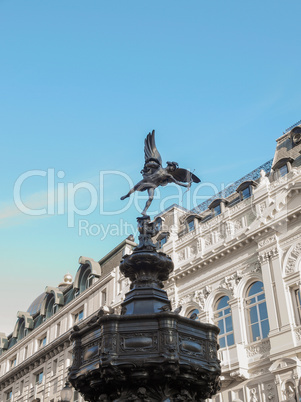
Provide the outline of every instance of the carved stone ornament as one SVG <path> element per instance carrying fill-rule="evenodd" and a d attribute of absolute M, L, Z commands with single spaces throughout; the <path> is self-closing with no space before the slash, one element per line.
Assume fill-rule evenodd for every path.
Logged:
<path fill-rule="evenodd" d="M 277 245 L 275 247 L 269 248 L 269 249 L 265 251 L 260 253 L 259 256 L 259 260 L 261 264 L 266 262 L 271 258 L 277 257 L 279 254 L 279 249 Z"/>
<path fill-rule="evenodd" d="M 262 355 L 268 353 L 270 350 L 271 349 L 270 342 L 268 339 L 266 339 L 254 345 L 251 345 L 246 347 L 247 357 L 252 357 L 256 355 Z"/>
<path fill-rule="evenodd" d="M 193 295 L 193 301 L 194 301 L 199 305 L 202 310 L 204 310 L 205 304 L 205 302 L 212 290 L 211 286 L 205 286 L 203 289 L 195 291 Z"/>
<path fill-rule="evenodd" d="M 237 286 L 242 278 L 242 274 L 241 271 L 238 271 L 233 274 L 225 277 L 221 285 L 221 288 L 224 288 L 230 291 L 233 296 L 237 288 Z"/>
<path fill-rule="evenodd" d="M 250 391 L 250 401 L 252 402 L 256 402 L 258 401 L 257 394 L 257 388 L 251 388 Z"/>
<path fill-rule="evenodd" d="M 277 242 L 277 237 L 278 236 L 275 235 L 271 236 L 263 240 L 262 240 L 258 243 L 258 247 L 261 248 L 266 247 L 264 246 L 268 246 L 276 242 Z"/>
<path fill-rule="evenodd" d="M 285 270 L 285 274 L 288 275 L 295 272 L 296 270 L 296 262 L 301 253 L 301 242 L 300 242 L 296 244 L 291 251 L 286 263 Z"/>
<path fill-rule="evenodd" d="M 295 328 L 294 331 L 297 341 L 300 341 L 301 339 L 301 327 L 297 327 L 299 328 Z"/>

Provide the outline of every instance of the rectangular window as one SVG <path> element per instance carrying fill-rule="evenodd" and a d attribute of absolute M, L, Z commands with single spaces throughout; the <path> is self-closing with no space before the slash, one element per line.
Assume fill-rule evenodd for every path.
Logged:
<path fill-rule="evenodd" d="M 84 313 L 83 310 L 80 310 L 79 312 L 74 315 L 74 323 L 77 323 L 81 321 L 81 319 L 82 321 L 84 317 Z"/>
<path fill-rule="evenodd" d="M 10 360 L 10 367 L 11 369 L 15 367 L 16 366 L 16 362 L 17 360 L 15 356 L 14 358 Z"/>
<path fill-rule="evenodd" d="M 12 399 L 12 390 L 10 390 L 6 392 L 6 401 L 11 401 Z"/>
<path fill-rule="evenodd" d="M 45 346 L 46 346 L 47 340 L 46 334 L 44 337 L 39 340 L 39 347 L 41 348 Z"/>
<path fill-rule="evenodd" d="M 38 385 L 42 384 L 43 378 L 43 371 L 40 371 L 40 372 L 36 374 L 36 385 Z"/>
<path fill-rule="evenodd" d="M 106 305 L 107 300 L 107 296 L 106 289 L 101 292 L 102 301 L 102 305 Z"/>

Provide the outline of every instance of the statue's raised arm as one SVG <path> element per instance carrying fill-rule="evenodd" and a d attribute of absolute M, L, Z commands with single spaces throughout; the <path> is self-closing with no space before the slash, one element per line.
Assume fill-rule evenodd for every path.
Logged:
<path fill-rule="evenodd" d="M 148 134 L 145 140 L 144 152 L 145 154 L 145 163 L 141 172 L 143 177 L 143 179 L 134 186 L 125 196 L 121 197 L 122 200 L 130 196 L 134 191 L 143 191 L 147 190 L 149 196 L 144 209 L 141 214 L 146 216 L 146 212 L 152 202 L 154 195 L 154 190 L 159 186 L 164 186 L 169 183 L 173 183 L 185 187 L 190 188 L 192 182 L 199 183 L 200 179 L 196 175 L 185 169 L 178 168 L 178 164 L 175 162 L 167 162 L 166 168 L 162 168 L 162 159 L 155 143 L 155 130 Z"/>

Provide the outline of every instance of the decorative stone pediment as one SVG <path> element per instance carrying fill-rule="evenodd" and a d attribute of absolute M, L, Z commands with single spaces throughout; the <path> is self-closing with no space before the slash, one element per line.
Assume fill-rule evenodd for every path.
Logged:
<path fill-rule="evenodd" d="M 282 358 L 284 359 L 279 359 L 272 364 L 269 369 L 269 371 L 273 373 L 284 370 L 288 369 L 292 369 L 296 367 L 297 366 L 299 362 L 297 358 L 296 359 L 288 358 Z"/>

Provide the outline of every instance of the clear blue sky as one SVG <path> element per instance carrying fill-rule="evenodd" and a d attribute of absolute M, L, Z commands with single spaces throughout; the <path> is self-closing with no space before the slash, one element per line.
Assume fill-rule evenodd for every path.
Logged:
<path fill-rule="evenodd" d="M 133 204 L 123 214 L 103 215 L 98 209 L 87 217 L 75 217 L 74 228 L 67 227 L 67 214 L 33 217 L 22 214 L 15 207 L 13 193 L 16 179 L 29 170 L 65 172 L 64 178 L 56 178 L 55 189 L 59 182 L 66 188 L 68 183 L 90 182 L 99 194 L 99 171 L 118 170 L 129 175 L 135 183 L 140 179 L 140 170 L 143 165 L 143 140 L 148 131 L 156 128 L 156 141 L 164 161 L 172 160 L 187 168 L 194 169 L 204 183 L 212 183 L 218 188 L 242 176 L 273 157 L 276 140 L 286 128 L 301 119 L 300 94 L 301 36 L 298 17 L 301 13 L 301 1 L 224 1 L 218 0 L 162 1 L 42 0 L 0 0 L 0 120 L 1 144 L 0 177 L 2 193 L 0 201 L 1 235 L 0 332 L 12 332 L 18 310 L 26 310 L 31 302 L 47 285 L 56 286 L 68 270 L 73 276 L 78 268 L 77 258 L 82 254 L 98 260 L 126 236 L 79 236 L 78 221 L 83 218 L 104 227 L 120 224 L 120 219 L 133 224 L 138 213 Z M 128 191 L 128 184 L 119 176 L 105 176 L 103 201 L 104 211 L 114 211 L 124 205 L 118 198 Z M 33 208 L 43 208 L 47 191 L 47 178 L 35 176 L 25 181 L 22 187 L 22 199 Z M 81 189 L 76 196 L 77 207 L 83 208 L 90 202 L 87 191 Z M 162 196 L 176 195 L 176 188 L 162 189 Z M 212 191 L 205 187 L 199 192 L 206 196 L 212 195 Z M 191 195 L 184 194 L 183 203 L 191 201 Z M 164 206 L 176 201 L 171 199 Z M 154 209 L 160 206 L 156 200 Z"/>

